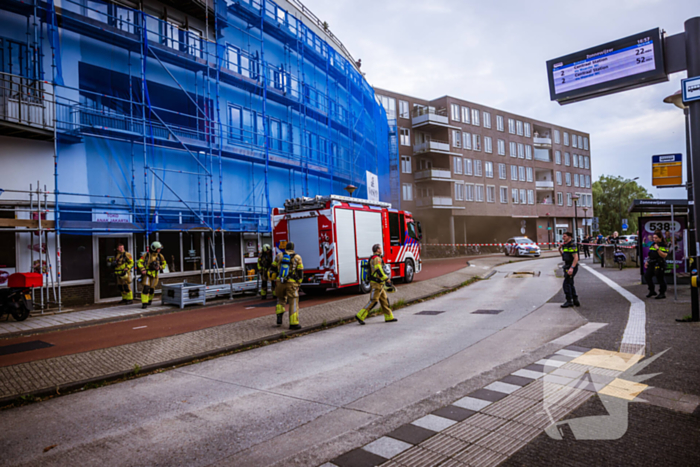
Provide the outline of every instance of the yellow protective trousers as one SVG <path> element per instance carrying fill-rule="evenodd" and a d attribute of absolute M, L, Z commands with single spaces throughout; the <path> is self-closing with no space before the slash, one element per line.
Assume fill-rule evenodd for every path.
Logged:
<path fill-rule="evenodd" d="M 143 287 L 141 295 L 141 302 L 144 303 L 150 304 L 154 297 L 155 293 L 155 289 L 157 285 L 159 280 L 157 275 L 142 275 L 142 283 Z"/>
<path fill-rule="evenodd" d="M 289 325 L 299 325 L 299 284 L 295 282 L 290 281 L 282 283 L 277 281 L 276 294 L 277 298 L 276 315 L 284 314 L 287 303 L 289 306 Z"/>
<path fill-rule="evenodd" d="M 119 275 L 121 271 L 119 271 L 114 274 L 116 274 L 117 284 L 121 294 L 123 300 L 133 300 L 133 292 L 131 288 L 132 276 L 130 271 L 126 271 L 126 274 L 122 275 Z"/>
<path fill-rule="evenodd" d="M 391 309 L 386 291 L 383 283 L 371 282 L 371 288 L 369 301 L 356 315 L 360 320 L 364 321 L 367 317 L 372 309 L 379 303 L 380 305 L 386 322 L 395 318 L 394 317 Z"/>

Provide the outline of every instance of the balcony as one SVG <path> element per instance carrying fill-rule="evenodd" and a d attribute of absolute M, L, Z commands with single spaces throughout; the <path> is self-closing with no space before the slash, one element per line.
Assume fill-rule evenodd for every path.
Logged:
<path fill-rule="evenodd" d="M 449 124 L 449 118 L 446 109 L 440 109 L 436 110 L 432 107 L 418 107 L 413 110 L 412 115 L 412 127 L 415 129 L 427 130 L 429 131 L 434 129 L 447 128 L 459 128 Z"/>
<path fill-rule="evenodd" d="M 537 136 L 538 137 L 533 137 L 533 146 L 536 148 L 551 148 L 552 146 L 552 141 L 551 137 L 547 137 Z"/>
<path fill-rule="evenodd" d="M 432 140 L 428 140 L 418 144 L 414 145 L 413 150 L 415 154 L 431 153 L 453 155 L 459 155 L 459 154 L 450 152 L 450 146 L 449 142 L 445 141 Z"/>
<path fill-rule="evenodd" d="M 451 197 L 439 196 L 428 197 L 418 198 L 416 201 L 416 206 L 419 208 L 428 208 L 449 209 L 453 209 L 453 201 Z"/>
<path fill-rule="evenodd" d="M 44 82 L 6 73 L 0 73 L 0 134 L 4 135 L 49 140 L 53 139 L 54 125 L 54 98 L 53 94 L 45 90 Z"/>
<path fill-rule="evenodd" d="M 536 190 L 541 191 L 553 191 L 554 189 L 554 182 L 545 180 L 546 181 L 537 181 L 535 182 L 536 186 Z"/>
<path fill-rule="evenodd" d="M 414 175 L 415 182 L 436 181 L 453 182 L 451 171 L 448 169 L 431 168 L 433 169 L 428 169 L 417 172 Z"/>

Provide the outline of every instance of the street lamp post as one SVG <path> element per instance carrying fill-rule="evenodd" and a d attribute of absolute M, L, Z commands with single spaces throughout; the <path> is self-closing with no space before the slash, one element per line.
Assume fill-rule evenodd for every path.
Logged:
<path fill-rule="evenodd" d="M 618 203 L 620 218 L 620 229 L 621 227 L 623 217 L 622 206 L 622 194 L 626 185 L 635 181 L 639 179 L 639 177 L 636 177 L 630 180 L 629 180 L 623 184 L 619 191 L 619 198 Z"/>
<path fill-rule="evenodd" d="M 587 213 L 588 207 L 584 206 L 583 208 L 584 212 L 584 237 L 586 234 L 590 234 L 590 232 L 586 232 L 589 230 L 586 227 L 587 223 L 589 222 L 587 217 Z"/>
<path fill-rule="evenodd" d="M 574 243 L 578 243 L 578 225 L 577 216 L 578 204 L 579 196 L 575 193 L 572 197 L 574 204 L 574 227 L 573 231 L 574 237 Z"/>

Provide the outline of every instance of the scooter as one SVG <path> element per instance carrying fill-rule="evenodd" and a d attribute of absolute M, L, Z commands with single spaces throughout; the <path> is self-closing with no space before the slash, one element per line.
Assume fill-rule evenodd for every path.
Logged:
<path fill-rule="evenodd" d="M 17 273 L 10 275 L 8 281 L 8 287 L 0 289 L 0 318 L 6 314 L 11 315 L 17 321 L 22 321 L 28 318 L 33 308 L 33 302 L 31 293 L 32 287 L 41 286 L 43 281 L 42 275 L 37 273 Z"/>

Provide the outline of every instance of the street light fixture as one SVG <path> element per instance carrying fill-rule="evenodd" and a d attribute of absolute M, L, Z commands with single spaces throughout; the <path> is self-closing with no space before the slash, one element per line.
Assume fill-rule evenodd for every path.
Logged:
<path fill-rule="evenodd" d="M 627 184 L 631 183 L 639 179 L 639 177 L 635 177 L 635 178 L 626 181 L 621 187 L 619 191 L 619 198 L 618 202 L 620 218 L 620 228 L 621 228 L 623 216 L 622 207 L 622 195 L 624 188 Z"/>

